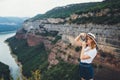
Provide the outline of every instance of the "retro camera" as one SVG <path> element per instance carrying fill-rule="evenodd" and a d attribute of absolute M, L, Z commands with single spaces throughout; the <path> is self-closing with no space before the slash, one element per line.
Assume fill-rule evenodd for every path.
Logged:
<path fill-rule="evenodd" d="M 81 41 L 85 41 L 86 43 L 86 36 L 85 35 L 81 35 L 80 38 Z"/>

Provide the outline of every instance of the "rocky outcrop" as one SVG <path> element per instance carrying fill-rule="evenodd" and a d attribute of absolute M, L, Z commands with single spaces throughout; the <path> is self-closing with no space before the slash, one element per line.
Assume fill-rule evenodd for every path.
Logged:
<path fill-rule="evenodd" d="M 111 41 L 111 44 L 116 45 L 118 44 L 119 36 L 119 31 L 120 25 L 119 24 L 117 25 L 103 25 L 89 24 L 74 25 L 69 25 L 65 24 L 67 25 L 63 24 L 65 25 L 59 24 L 58 25 L 52 24 L 44 24 L 44 28 L 46 28 L 46 30 L 54 30 L 59 31 L 59 33 L 63 34 L 67 34 L 73 36 L 75 36 L 82 32 L 94 32 L 92 33 L 96 34 L 97 38 L 99 38 L 98 41 L 99 43 L 103 44 L 103 42 L 107 41 L 108 42 L 110 43 Z M 36 26 L 33 27 L 36 28 L 41 29 L 38 27 L 42 24 L 39 23 L 36 23 Z M 111 39 L 111 38 L 115 37 L 113 38 L 115 38 L 114 41 L 113 43 Z M 30 30 L 25 28 L 27 27 L 22 27 L 26 30 Z M 29 29 L 30 26 L 31 25 L 27 26 Z M 32 23 L 35 24 L 35 22 Z M 25 24 L 27 24 L 26 22 Z M 116 42 L 115 40 L 116 38 Z M 102 43 L 101 42 L 102 40 Z"/>
<path fill-rule="evenodd" d="M 74 48 L 71 46 L 68 45 L 70 44 L 66 44 L 62 41 L 60 41 L 56 43 L 52 48 L 48 58 L 48 62 L 50 63 L 49 66 L 50 68 L 53 64 L 54 65 L 58 64 L 60 59 L 65 60 L 63 61 L 68 62 L 73 64 L 77 64 L 80 62 L 78 60 L 79 56 L 79 52 L 76 52 Z"/>
<path fill-rule="evenodd" d="M 26 31 L 23 30 L 25 29 L 21 29 L 17 31 L 15 37 L 18 39 L 26 39 Z"/>
<path fill-rule="evenodd" d="M 24 33 L 20 31 L 21 32 L 18 31 L 15 36 L 17 39 L 26 39 L 28 46 L 34 46 L 38 45 L 42 42 L 44 41 L 44 37 L 40 36 L 36 36 L 35 34 L 29 33 Z"/>
<path fill-rule="evenodd" d="M 54 19 L 56 18 L 49 18 L 47 19 L 48 23 L 52 24 L 63 23 L 64 21 L 64 19 L 58 18 Z"/>
<path fill-rule="evenodd" d="M 95 34 L 97 38 L 99 49 L 104 51 L 105 52 L 115 54 L 113 55 L 119 54 L 120 48 L 119 50 L 120 45 L 118 44 L 120 44 L 119 37 L 120 39 L 120 34 L 119 29 L 120 31 L 120 27 L 119 23 L 118 25 L 103 25 L 89 24 L 73 25 L 60 25 L 46 24 L 44 27 L 48 30 L 54 30 L 59 31 L 59 34 L 62 34 L 62 38 L 64 41 L 69 43 L 68 37 L 66 36 L 72 36 L 74 37 L 78 35 L 79 33 L 86 32 L 86 33 L 91 32 Z"/>
<path fill-rule="evenodd" d="M 27 42 L 29 46 L 35 46 L 41 43 L 44 39 L 42 37 L 33 35 L 32 34 L 28 34 L 27 37 Z"/>
<path fill-rule="evenodd" d="M 60 32 L 58 34 L 62 36 L 62 41 L 66 44 L 72 43 L 75 41 L 71 41 L 78 35 L 83 32 L 87 33 L 90 32 L 94 33 L 96 36 L 98 44 L 99 50 L 102 51 L 100 54 L 104 59 L 103 61 L 109 64 L 109 66 L 112 65 L 112 67 L 119 67 L 120 61 L 120 42 L 120 24 L 112 25 L 101 25 L 89 23 L 90 24 L 82 24 L 78 25 L 74 24 L 49 24 L 44 22 L 46 21 L 36 20 L 38 21 L 30 22 L 25 22 L 23 28 L 26 32 L 27 40 L 29 46 L 34 46 L 40 43 L 40 42 L 44 42 L 46 48 L 52 50 L 50 54 L 49 59 L 48 59 L 51 65 L 55 65 L 59 62 L 56 58 L 60 57 L 62 59 L 65 61 L 67 61 L 73 63 L 78 63 L 78 58 L 79 55 L 72 49 L 67 50 L 67 52 L 66 53 L 65 47 L 61 46 L 64 44 L 62 43 L 58 45 L 55 48 L 52 44 L 51 46 L 51 41 L 55 38 L 53 37 L 48 37 L 46 38 L 42 36 L 38 35 L 36 35 L 36 31 L 38 33 L 45 33 L 47 31 L 56 31 Z M 18 37 L 25 37 L 25 35 L 20 32 L 15 36 Z M 74 18 L 76 18 L 76 15 L 71 16 Z M 73 39 L 70 39 L 71 36 Z M 74 57 L 73 54 L 70 53 L 74 53 Z M 109 57 L 112 56 L 114 57 Z M 108 11 L 107 9 L 106 11 Z M 56 49 L 57 48 L 59 49 Z M 72 50 L 74 51 L 71 51 Z M 105 54 L 102 54 L 103 53 Z M 116 63 L 118 64 L 115 64 Z"/>

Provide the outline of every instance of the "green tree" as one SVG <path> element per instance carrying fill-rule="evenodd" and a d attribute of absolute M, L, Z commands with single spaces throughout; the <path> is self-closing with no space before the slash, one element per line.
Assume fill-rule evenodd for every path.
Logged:
<path fill-rule="evenodd" d="M 40 70 L 36 70 L 32 72 L 32 77 L 31 77 L 27 80 L 41 80 L 41 77 Z"/>

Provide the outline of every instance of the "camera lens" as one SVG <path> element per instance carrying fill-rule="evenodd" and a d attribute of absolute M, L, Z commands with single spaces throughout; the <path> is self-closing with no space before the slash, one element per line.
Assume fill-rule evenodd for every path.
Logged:
<path fill-rule="evenodd" d="M 80 38 L 82 41 L 86 41 L 86 37 L 84 36 L 80 36 Z"/>

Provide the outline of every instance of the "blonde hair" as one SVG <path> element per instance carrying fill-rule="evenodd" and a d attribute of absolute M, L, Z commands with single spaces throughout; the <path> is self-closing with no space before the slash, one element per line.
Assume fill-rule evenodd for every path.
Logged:
<path fill-rule="evenodd" d="M 94 40 L 92 40 L 91 45 L 91 49 L 97 48 L 96 47 L 96 42 L 95 44 Z"/>

